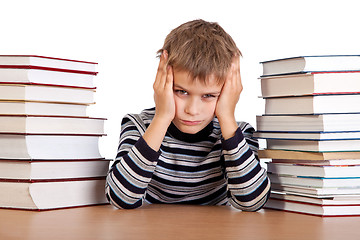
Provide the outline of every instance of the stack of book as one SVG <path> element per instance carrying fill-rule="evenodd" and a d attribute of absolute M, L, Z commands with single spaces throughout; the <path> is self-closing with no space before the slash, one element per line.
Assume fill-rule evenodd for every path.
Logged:
<path fill-rule="evenodd" d="M 265 114 L 257 117 L 257 128 L 256 137 L 266 139 L 266 148 L 259 152 L 259 157 L 273 159 L 268 164 L 268 174 L 272 183 L 272 193 L 265 207 L 320 216 L 341 216 L 360 215 L 360 55 L 332 55 L 330 56 L 311 56 L 282 59 L 262 62 L 263 72 L 261 79 L 262 96 L 265 101 Z"/>
<path fill-rule="evenodd" d="M 38 56 L 21 55 L 1 55 L 0 60 L 0 208 L 7 208 L 45 210 L 89 205 L 102 204 L 107 202 L 104 195 L 105 177 L 108 170 L 109 161 L 101 157 L 98 144 L 99 138 L 104 135 L 104 118 L 90 118 L 86 114 L 87 106 L 94 103 L 94 96 L 95 88 L 93 82 L 95 71 L 96 63 Z"/>

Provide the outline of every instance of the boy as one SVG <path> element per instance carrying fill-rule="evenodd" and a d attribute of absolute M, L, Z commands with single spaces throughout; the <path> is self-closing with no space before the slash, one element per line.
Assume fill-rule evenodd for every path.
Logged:
<path fill-rule="evenodd" d="M 237 123 L 234 116 L 235 108 L 242 90 L 239 60 L 241 54 L 231 37 L 216 23 L 211 23 L 201 20 L 194 20 L 186 23 L 171 31 L 165 40 L 163 48 L 159 51 L 160 61 L 154 85 L 155 108 L 145 110 L 139 114 L 127 114 L 122 121 L 122 127 L 116 160 L 107 176 L 106 195 L 111 203 L 118 208 L 130 209 L 139 207 L 146 203 L 167 203 L 213 205 L 231 205 L 236 208 L 247 211 L 256 211 L 264 205 L 269 195 L 270 185 L 265 169 L 261 168 L 257 156 L 258 142 L 251 137 L 254 130 L 249 124 L 243 122 Z"/>

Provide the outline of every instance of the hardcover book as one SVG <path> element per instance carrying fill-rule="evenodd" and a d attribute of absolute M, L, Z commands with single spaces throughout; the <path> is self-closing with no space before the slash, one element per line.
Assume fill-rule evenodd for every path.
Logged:
<path fill-rule="evenodd" d="M 266 98 L 271 97 L 292 96 L 296 96 L 318 94 L 336 94 L 345 93 L 360 92 L 360 72 L 311 72 L 309 73 L 277 76 L 265 77 L 261 78 L 261 83 L 262 97 Z"/>
<path fill-rule="evenodd" d="M 103 204 L 107 204 L 107 200 L 104 193 L 105 177 L 99 178 L 80 179 L 76 180 L 71 179 L 62 181 L 28 181 L 30 180 L 18 181 L 0 180 L 0 208 L 8 208 L 34 210 L 48 210 L 53 209 L 74 207 Z"/>
<path fill-rule="evenodd" d="M 360 71 L 360 55 L 318 55 L 316 56 L 303 56 L 287 58 L 273 60 L 261 62 L 263 69 L 263 76 L 275 75 L 300 73 L 309 72 L 324 72 L 347 71 Z"/>

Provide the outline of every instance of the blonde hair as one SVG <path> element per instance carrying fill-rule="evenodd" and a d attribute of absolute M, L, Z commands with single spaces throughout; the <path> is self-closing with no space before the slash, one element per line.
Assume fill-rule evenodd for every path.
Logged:
<path fill-rule="evenodd" d="M 159 57 L 165 49 L 168 53 L 168 64 L 179 70 L 184 70 L 189 72 L 193 79 L 197 79 L 206 82 L 207 77 L 213 74 L 221 83 L 224 80 L 232 62 L 234 56 L 241 56 L 241 52 L 237 47 L 230 35 L 226 33 L 222 27 L 217 23 L 204 21 L 204 20 L 199 19 L 197 20 L 189 21 L 172 30 L 167 36 L 161 49 L 157 52 Z"/>

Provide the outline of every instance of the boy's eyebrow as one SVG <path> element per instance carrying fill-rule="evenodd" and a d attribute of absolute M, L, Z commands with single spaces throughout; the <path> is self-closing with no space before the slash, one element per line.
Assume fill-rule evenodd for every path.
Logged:
<path fill-rule="evenodd" d="M 188 92 L 189 92 L 187 89 L 177 84 L 175 84 L 174 83 L 173 88 L 180 88 L 185 91 Z M 216 91 L 218 92 L 212 92 L 204 93 L 202 94 L 216 95 L 221 93 L 221 91 Z"/>

